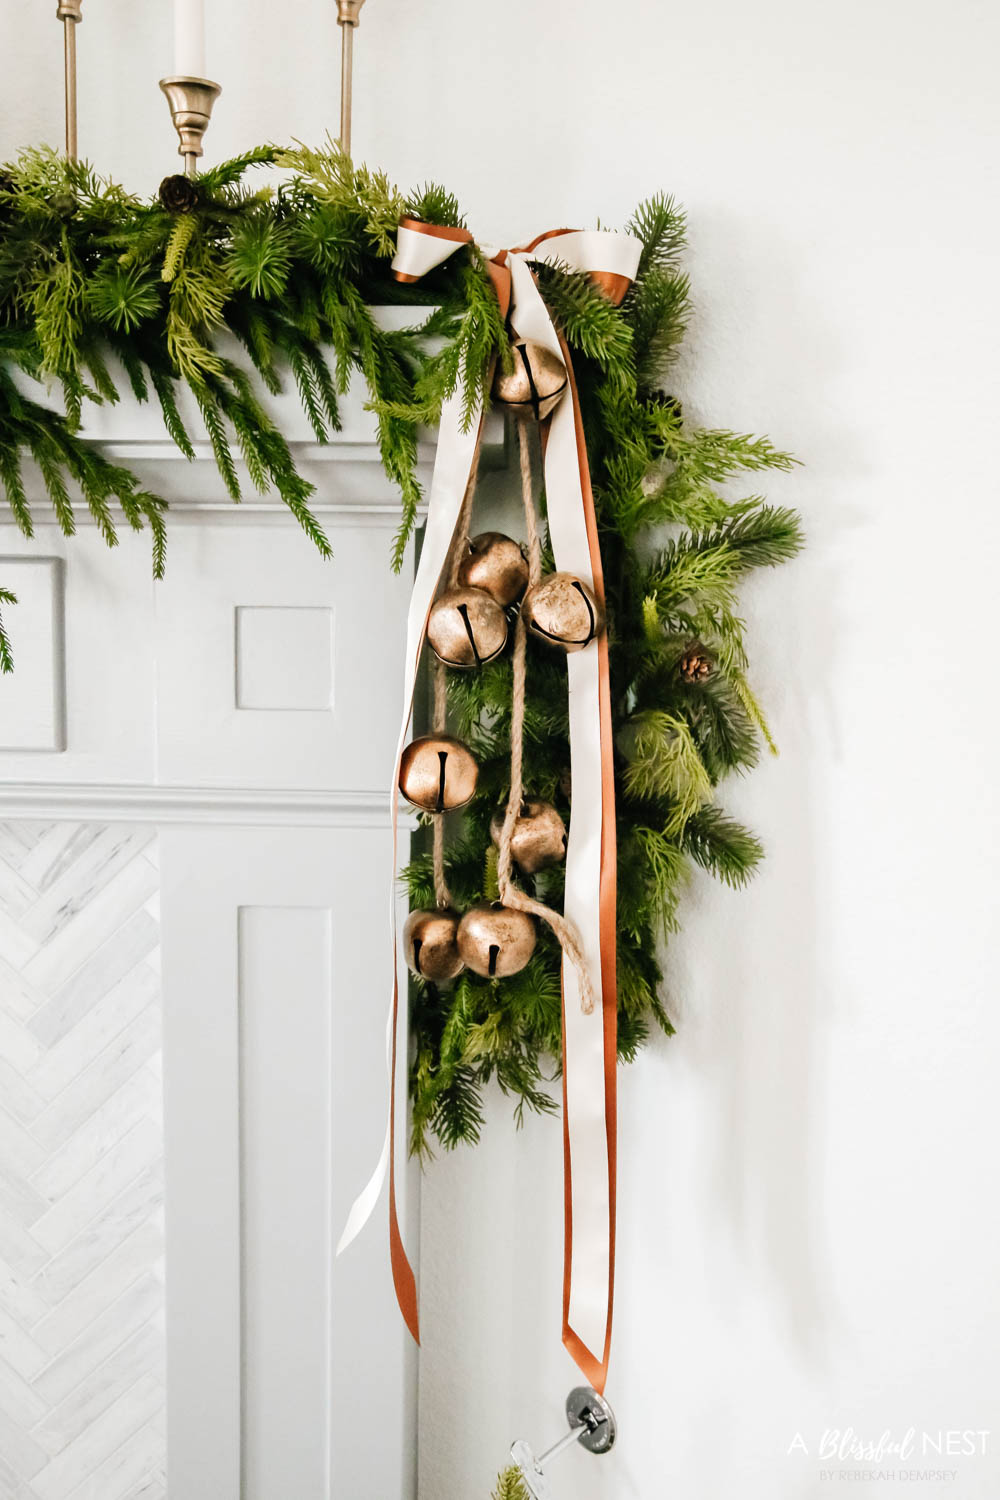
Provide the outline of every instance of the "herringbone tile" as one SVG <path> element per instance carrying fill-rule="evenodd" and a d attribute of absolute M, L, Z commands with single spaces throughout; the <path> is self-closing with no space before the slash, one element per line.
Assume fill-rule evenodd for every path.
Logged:
<path fill-rule="evenodd" d="M 164 1398 L 161 1037 L 156 850 L 151 829 L 17 822 L 0 824 L 0 1500 L 165 1500 Z"/>

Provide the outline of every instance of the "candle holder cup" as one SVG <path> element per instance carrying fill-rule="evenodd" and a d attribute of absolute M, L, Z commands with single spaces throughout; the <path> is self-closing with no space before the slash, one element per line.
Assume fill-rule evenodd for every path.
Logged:
<path fill-rule="evenodd" d="M 203 138 L 209 124 L 214 103 L 221 92 L 221 86 L 207 79 L 184 76 L 173 76 L 161 80 L 159 86 L 167 99 L 179 140 L 178 153 L 185 158 L 185 169 L 188 175 L 194 175 L 197 158 L 203 155 Z"/>

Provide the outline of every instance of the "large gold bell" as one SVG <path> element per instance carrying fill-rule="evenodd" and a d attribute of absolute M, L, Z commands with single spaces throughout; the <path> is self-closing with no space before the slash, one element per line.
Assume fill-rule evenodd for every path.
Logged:
<path fill-rule="evenodd" d="M 497 402 L 519 412 L 532 413 L 537 420 L 542 420 L 552 411 L 567 389 L 567 373 L 562 360 L 541 343 L 525 340 L 518 340 L 512 344 L 513 370 L 507 374 L 498 366 L 493 385 L 493 396 Z"/>
<path fill-rule="evenodd" d="M 528 564 L 520 544 L 504 534 L 496 532 L 485 532 L 471 539 L 468 544 L 468 550 L 460 565 L 458 579 L 464 587 L 485 590 L 501 606 L 505 608 L 519 599 L 527 585 L 529 575 Z"/>
<path fill-rule="evenodd" d="M 533 874 L 546 867 L 559 862 L 565 857 L 567 839 L 565 823 L 553 804 L 539 800 L 528 800 L 523 802 L 512 833 L 511 852 L 514 862 L 524 874 Z M 499 845 L 505 817 L 505 809 L 499 808 L 491 819 L 490 832 L 494 843 Z"/>
<path fill-rule="evenodd" d="M 444 982 L 457 976 L 465 966 L 457 947 L 458 914 L 450 909 L 430 910 L 418 910 L 411 912 L 404 927 L 404 949 L 408 966 L 412 972 L 434 982 Z"/>
<path fill-rule="evenodd" d="M 466 966 L 482 977 L 503 978 L 518 972 L 527 964 L 534 950 L 536 938 L 534 920 L 526 913 L 496 903 L 477 905 L 464 914 L 458 928 L 458 950 Z"/>
<path fill-rule="evenodd" d="M 558 572 L 547 576 L 529 590 L 522 604 L 522 615 L 529 631 L 537 637 L 570 652 L 584 649 L 604 627 L 604 615 L 590 587 L 571 573 Z"/>
<path fill-rule="evenodd" d="M 414 740 L 404 750 L 400 762 L 399 789 L 412 805 L 429 813 L 442 813 L 465 805 L 475 793 L 478 775 L 478 765 L 468 747 L 458 739 L 445 735 L 429 735 Z"/>
<path fill-rule="evenodd" d="M 507 638 L 507 622 L 503 609 L 489 593 L 477 586 L 447 590 L 436 602 L 430 612 L 427 630 L 428 640 L 437 657 L 446 665 L 461 668 L 477 667 L 494 659 L 503 651 Z"/>

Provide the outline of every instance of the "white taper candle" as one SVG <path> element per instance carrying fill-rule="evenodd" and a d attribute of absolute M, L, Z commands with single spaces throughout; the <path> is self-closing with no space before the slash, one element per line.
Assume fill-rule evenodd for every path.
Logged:
<path fill-rule="evenodd" d="M 205 33 L 204 0 L 174 0 L 175 71 L 178 76 L 195 77 L 205 77 Z"/>

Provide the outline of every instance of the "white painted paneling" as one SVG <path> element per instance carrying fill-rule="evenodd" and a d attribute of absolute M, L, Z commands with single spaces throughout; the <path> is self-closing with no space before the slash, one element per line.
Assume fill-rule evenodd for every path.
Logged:
<path fill-rule="evenodd" d="M 332 709 L 334 615 L 332 609 L 276 606 L 263 607 L 241 606 L 236 608 L 235 631 L 236 708 L 243 710 L 293 710 L 327 712 Z"/>
<path fill-rule="evenodd" d="M 65 749 L 64 631 L 63 622 L 63 572 L 60 558 L 17 558 L 0 556 L 0 579 L 17 597 L 17 605 L 8 607 L 8 622 L 16 614 L 18 643 L 16 672 L 0 675 L 0 750 L 28 750 L 59 751 Z"/>
<path fill-rule="evenodd" d="M 407 584 L 389 571 L 389 526 L 337 526 L 330 531 L 335 557 L 325 563 L 296 528 L 209 525 L 183 530 L 174 547 L 167 579 L 156 588 L 159 766 L 164 782 L 203 785 L 383 789 L 390 781 Z M 239 639 L 242 666 L 234 673 L 234 641 Z"/>
<path fill-rule="evenodd" d="M 325 1500 L 331 1493 L 331 1305 L 332 1064 L 331 915 L 329 909 L 243 907 L 239 913 L 239 994 L 238 998 L 242 1231 L 242 1329 L 244 1378 L 242 1412 L 243 1500 L 269 1500 L 291 1485 L 299 1496 Z"/>
<path fill-rule="evenodd" d="M 169 1382 L 172 1483 L 187 1500 L 270 1500 L 279 1481 L 299 1500 L 348 1500 L 355 1495 L 411 1496 L 415 1458 L 411 1388 L 415 1354 L 394 1306 L 383 1212 L 367 1237 L 331 1270 L 334 1241 L 362 1177 L 377 1155 L 384 1126 L 384 1012 L 390 968 L 384 895 L 389 846 L 388 829 L 169 828 L 161 834 L 164 943 Z M 322 1418 L 326 1348 L 330 1348 L 330 1451 Z"/>
<path fill-rule="evenodd" d="M 153 584 L 148 541 L 123 528 L 119 546 L 110 552 L 92 525 L 82 516 L 77 536 L 67 539 L 45 519 L 51 513 L 47 500 L 39 499 L 36 506 L 37 536 L 33 542 L 21 536 L 12 524 L 0 524 L 0 582 L 25 598 L 26 607 L 9 607 L 3 615 L 13 644 L 15 671 L 12 678 L 0 678 L 0 818 L 5 814 L 4 785 L 11 780 L 40 783 L 152 781 L 155 773 L 153 636 L 151 628 Z M 42 755 L 7 743 L 5 698 L 9 691 L 12 701 L 45 701 L 53 691 L 58 712 L 45 708 L 47 720 L 55 725 L 55 747 L 63 753 Z M 55 640 L 64 634 L 54 672 L 48 643 L 54 639 L 48 613 L 36 615 L 30 578 L 40 565 L 38 558 L 57 558 L 65 604 L 57 617 Z"/>

